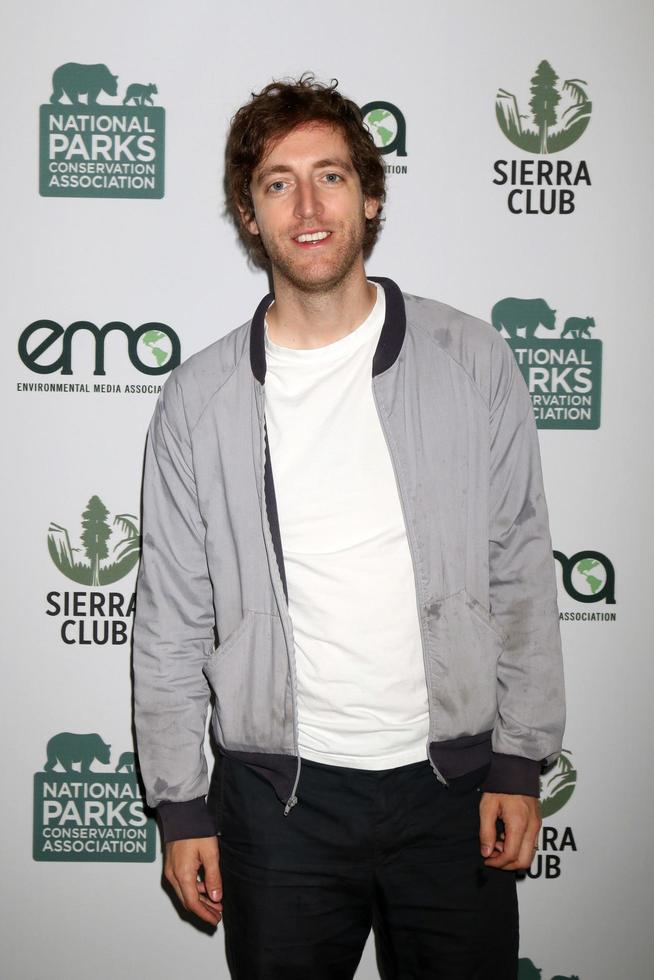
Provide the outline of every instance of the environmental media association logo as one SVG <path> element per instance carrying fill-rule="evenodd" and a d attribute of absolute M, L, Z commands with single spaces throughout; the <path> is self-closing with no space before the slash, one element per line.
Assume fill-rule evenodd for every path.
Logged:
<path fill-rule="evenodd" d="M 87 372 L 93 367 L 93 376 L 103 378 L 107 376 L 106 357 L 108 337 L 124 335 L 122 339 L 113 340 L 112 354 L 118 346 L 124 364 L 126 344 L 128 362 L 141 374 L 151 377 L 159 377 L 170 372 L 179 365 L 181 358 L 181 345 L 176 332 L 166 324 L 158 322 L 147 322 L 134 329 L 122 321 L 111 321 L 100 327 L 87 320 L 77 320 L 65 328 L 54 320 L 40 319 L 29 324 L 21 333 L 18 342 L 18 354 L 23 365 L 33 373 L 40 375 L 51 375 L 57 373 L 64 377 L 81 376 L 85 368 Z M 93 393 L 160 393 L 160 384 L 110 384 L 79 381 L 57 383 L 17 382 L 17 390 L 31 392 L 37 391 Z M 78 355 L 73 365 L 73 348 L 81 346 L 84 353 L 88 350 L 88 334 L 92 344 L 92 356 L 80 367 Z"/>
<path fill-rule="evenodd" d="M 155 83 L 132 82 L 125 87 L 122 100 L 118 91 L 118 75 L 112 73 L 105 64 L 83 64 L 70 62 L 57 66 L 52 77 L 52 91 L 49 102 L 40 106 L 40 192 L 42 196 L 80 197 L 163 198 L 164 192 L 165 111 L 153 101 L 159 92 Z"/>
<path fill-rule="evenodd" d="M 116 514 L 111 522 L 107 521 L 110 513 L 98 495 L 93 494 L 81 516 L 80 548 L 72 546 L 68 529 L 52 521 L 48 533 L 48 549 L 53 562 L 65 576 L 75 582 L 93 587 L 112 584 L 127 575 L 137 564 L 140 552 L 138 518 L 130 514 Z M 80 560 L 77 556 L 81 550 L 85 556 Z"/>
<path fill-rule="evenodd" d="M 554 550 L 553 554 L 560 568 L 563 587 L 567 596 L 577 602 L 585 605 L 600 603 L 615 605 L 615 570 L 613 564 L 605 554 L 595 550 L 581 550 L 568 557 L 562 551 Z M 607 612 L 560 610 L 560 621 L 615 621 L 617 617 L 614 611 Z"/>
<path fill-rule="evenodd" d="M 146 814 L 137 779 L 135 754 L 131 751 L 122 752 L 114 766 L 111 760 L 111 747 L 96 733 L 59 732 L 48 741 L 44 769 L 34 774 L 33 858 L 37 861 L 75 861 L 150 862 L 155 860 L 156 840 L 155 820 Z"/>
<path fill-rule="evenodd" d="M 376 146 L 384 158 L 393 154 L 398 158 L 406 158 L 407 154 L 406 145 L 406 122 L 402 111 L 392 103 L 384 101 L 370 101 L 360 108 L 364 124 L 372 135 Z M 383 164 L 387 174 L 405 174 L 409 171 L 406 163 L 389 163 L 385 158 Z"/>
<path fill-rule="evenodd" d="M 557 313 L 543 298 L 506 297 L 496 302 L 491 311 L 491 323 L 508 340 L 530 392 L 537 426 L 543 429 L 597 429 L 600 425 L 602 363 L 602 341 L 592 336 L 597 326 L 593 316 L 570 315 L 564 318 L 559 337 L 555 338 Z"/>
<path fill-rule="evenodd" d="M 537 967 L 530 958 L 520 958 L 518 964 L 518 980 L 547 980 L 543 976 L 542 969 Z M 552 980 L 581 980 L 577 974 L 565 975 L 561 974 L 557 974 L 549 979 Z"/>
<path fill-rule="evenodd" d="M 506 206 L 512 214 L 572 214 L 575 209 L 575 189 L 579 184 L 591 185 L 587 163 L 583 160 L 575 164 L 567 159 L 552 161 L 541 158 L 566 150 L 576 143 L 587 128 L 592 110 L 587 81 L 571 77 L 559 84 L 560 78 L 547 60 L 541 60 L 530 81 L 530 98 L 525 99 L 531 112 L 521 112 L 518 97 L 512 92 L 500 87 L 495 97 L 495 112 L 500 129 L 509 141 L 521 150 L 539 156 L 538 160 L 496 160 L 494 164 L 495 176 L 492 183 L 510 186 Z"/>

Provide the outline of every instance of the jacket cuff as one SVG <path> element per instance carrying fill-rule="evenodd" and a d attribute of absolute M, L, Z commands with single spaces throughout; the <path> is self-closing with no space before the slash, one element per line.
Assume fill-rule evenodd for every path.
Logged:
<path fill-rule="evenodd" d="M 541 769 L 540 762 L 517 756 L 497 753 L 493 752 L 489 772 L 481 787 L 482 792 L 516 794 L 539 797 L 540 793 L 539 777 Z"/>
<path fill-rule="evenodd" d="M 215 836 L 217 832 L 214 820 L 206 804 L 204 796 L 185 802 L 163 802 L 158 805 L 156 810 L 160 823 L 164 842 L 170 842 L 175 840 Z"/>

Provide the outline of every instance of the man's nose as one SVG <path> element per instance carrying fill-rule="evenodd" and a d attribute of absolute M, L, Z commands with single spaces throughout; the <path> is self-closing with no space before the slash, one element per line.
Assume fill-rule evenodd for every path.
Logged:
<path fill-rule="evenodd" d="M 313 181 L 300 181 L 297 187 L 295 205 L 295 212 L 296 216 L 305 220 L 318 214 L 321 209 L 321 205 L 319 195 Z"/>

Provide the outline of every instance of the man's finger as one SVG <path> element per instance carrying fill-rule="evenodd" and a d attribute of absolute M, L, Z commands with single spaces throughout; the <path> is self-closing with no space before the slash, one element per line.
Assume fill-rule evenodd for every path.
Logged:
<path fill-rule="evenodd" d="M 532 863 L 538 848 L 538 836 L 540 828 L 540 818 L 530 819 L 524 834 L 519 854 L 516 860 L 516 866 L 515 870 L 525 870 L 529 868 Z"/>
<path fill-rule="evenodd" d="M 181 889 L 177 880 L 173 873 L 168 873 L 165 875 L 166 879 L 173 889 L 181 905 L 184 906 L 184 900 Z"/>
<path fill-rule="evenodd" d="M 525 805 L 524 798 L 517 797 L 505 803 L 503 810 L 503 819 L 505 826 L 503 852 L 492 856 L 485 861 L 488 866 L 510 870 L 517 870 L 522 867 L 528 867 L 531 862 L 534 842 L 538 835 L 539 819 L 530 804 Z"/>
<path fill-rule="evenodd" d="M 481 852 L 484 857 L 488 857 L 493 854 L 497 844 L 496 823 L 498 815 L 498 807 L 493 797 L 483 796 L 480 805 L 480 842 Z"/>
<path fill-rule="evenodd" d="M 216 926 L 222 917 L 222 906 L 214 905 L 202 900 L 198 890 L 196 877 L 185 875 L 182 881 L 178 879 L 182 894 L 182 901 L 185 908 L 205 921 Z"/>

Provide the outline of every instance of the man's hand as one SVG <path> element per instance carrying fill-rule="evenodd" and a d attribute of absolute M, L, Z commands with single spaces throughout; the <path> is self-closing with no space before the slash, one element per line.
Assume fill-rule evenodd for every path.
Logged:
<path fill-rule="evenodd" d="M 208 923 L 215 926 L 221 921 L 223 908 L 222 901 L 222 884 L 219 866 L 219 851 L 218 838 L 214 836 L 199 838 L 177 840 L 166 844 L 164 870 L 164 876 L 174 889 L 183 906 Z M 203 879 L 198 881 L 198 872 L 203 868 Z"/>
<path fill-rule="evenodd" d="M 480 802 L 480 843 L 485 865 L 510 871 L 526 869 L 530 867 L 536 852 L 541 822 L 539 800 L 535 797 L 513 794 L 483 793 Z M 498 839 L 495 822 L 499 818 L 503 820 L 505 831 Z"/>

